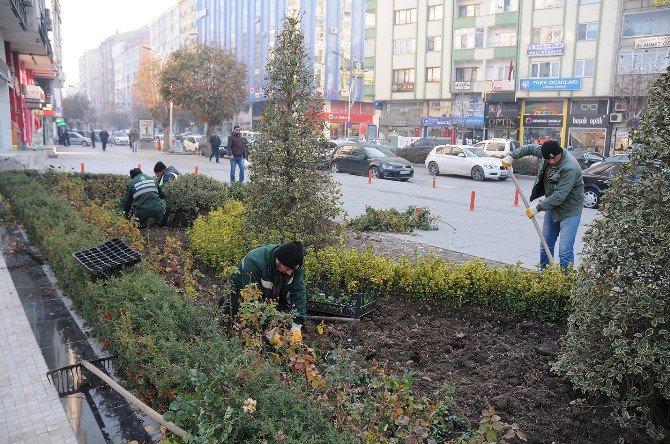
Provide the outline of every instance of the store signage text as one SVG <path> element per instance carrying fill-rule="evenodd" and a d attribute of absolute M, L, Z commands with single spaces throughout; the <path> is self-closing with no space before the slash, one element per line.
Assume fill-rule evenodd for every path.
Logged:
<path fill-rule="evenodd" d="M 670 46 L 670 36 L 660 36 L 656 37 L 652 37 L 640 38 L 635 39 L 634 48 L 640 48 L 644 49 L 645 48 L 666 47 Z"/>
<path fill-rule="evenodd" d="M 606 127 L 608 124 L 607 115 L 597 117 L 575 116 L 571 116 L 570 126 L 579 127 Z"/>
<path fill-rule="evenodd" d="M 527 49 L 527 56 L 541 56 L 560 55 L 564 55 L 564 43 L 545 43 L 541 44 L 529 45 Z"/>
<path fill-rule="evenodd" d="M 524 125 L 527 127 L 561 127 L 563 123 L 563 116 L 535 116 L 525 115 L 524 118 Z"/>
<path fill-rule="evenodd" d="M 581 90 L 581 78 L 574 77 L 572 78 L 543 78 L 521 79 L 520 82 L 520 89 L 528 91 L 537 90 Z"/>
<path fill-rule="evenodd" d="M 413 92 L 414 90 L 415 84 L 413 83 L 393 83 L 392 86 L 392 91 L 395 92 Z"/>
<path fill-rule="evenodd" d="M 428 127 L 440 127 L 463 126 L 484 126 L 484 118 L 476 116 L 457 116 L 455 117 L 422 117 L 421 122 L 421 126 Z"/>

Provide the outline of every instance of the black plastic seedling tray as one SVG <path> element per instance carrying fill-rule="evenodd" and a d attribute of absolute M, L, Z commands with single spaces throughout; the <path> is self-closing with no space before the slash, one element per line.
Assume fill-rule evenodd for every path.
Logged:
<path fill-rule="evenodd" d="M 377 308 L 377 299 L 376 301 L 377 290 L 375 286 L 370 287 L 367 291 L 363 292 L 344 294 L 329 291 L 328 286 L 322 284 L 311 288 L 308 292 L 307 303 L 307 311 L 313 314 L 337 316 L 358 319 L 368 314 Z"/>
<path fill-rule="evenodd" d="M 85 250 L 79 251 L 72 254 L 75 258 L 88 272 L 97 277 L 99 277 L 111 274 L 125 267 L 131 266 L 141 261 L 141 255 L 119 239 L 115 238 L 101 245 Z"/>

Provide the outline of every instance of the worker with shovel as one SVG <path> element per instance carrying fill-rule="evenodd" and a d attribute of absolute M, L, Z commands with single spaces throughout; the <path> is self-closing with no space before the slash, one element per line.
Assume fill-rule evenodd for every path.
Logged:
<path fill-rule="evenodd" d="M 559 248 L 559 263 L 562 268 L 567 269 L 569 265 L 574 263 L 574 245 L 583 207 L 584 191 L 584 185 L 581 168 L 576 159 L 555 140 L 549 140 L 540 145 L 526 145 L 513 151 L 503 161 L 503 166 L 507 168 L 512 167 L 512 160 L 531 155 L 541 159 L 530 198 L 530 202 L 542 196 L 547 197 L 532 208 L 526 201 L 526 215 L 533 220 L 537 213 L 545 211 L 544 221 L 541 235 L 544 239 L 540 254 L 540 268 L 545 269 L 549 263 L 553 261 L 554 246 L 560 235 Z"/>

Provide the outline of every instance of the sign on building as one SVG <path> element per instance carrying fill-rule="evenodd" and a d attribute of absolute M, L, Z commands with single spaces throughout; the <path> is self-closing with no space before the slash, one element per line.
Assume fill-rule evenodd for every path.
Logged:
<path fill-rule="evenodd" d="M 492 91 L 513 91 L 515 86 L 515 81 L 513 80 L 493 80 L 492 83 Z"/>
<path fill-rule="evenodd" d="M 393 83 L 392 86 L 392 91 L 395 92 L 413 92 L 414 90 L 414 83 Z"/>
<path fill-rule="evenodd" d="M 574 77 L 572 78 L 544 78 L 522 79 L 520 81 L 520 90 L 525 91 L 536 91 L 559 90 L 581 90 L 582 83 L 581 82 L 582 78 Z"/>
<path fill-rule="evenodd" d="M 652 2 L 653 6 L 670 6 L 670 0 L 653 0 Z"/>
<path fill-rule="evenodd" d="M 454 90 L 468 90 L 468 92 L 471 88 L 471 82 L 469 81 L 455 81 L 454 84 Z"/>
<path fill-rule="evenodd" d="M 527 49 L 527 56 L 540 56 L 563 55 L 564 51 L 565 44 L 561 42 L 562 43 L 549 43 L 529 45 Z"/>
<path fill-rule="evenodd" d="M 635 39 L 634 48 L 645 48 L 666 47 L 670 46 L 670 36 L 666 35 L 666 36 L 649 37 L 643 38 L 639 38 Z"/>
<path fill-rule="evenodd" d="M 139 119 L 139 136 L 140 140 L 145 141 L 149 141 L 154 140 L 154 121 L 149 119 Z"/>

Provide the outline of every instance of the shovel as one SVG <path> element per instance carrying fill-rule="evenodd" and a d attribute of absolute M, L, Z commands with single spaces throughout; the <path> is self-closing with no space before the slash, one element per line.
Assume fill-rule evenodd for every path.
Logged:
<path fill-rule="evenodd" d="M 541 229 L 536 219 L 535 214 L 531 219 L 534 225 L 546 254 L 549 260 L 552 265 L 555 263 L 552 255 L 544 237 Z M 514 183 L 516 188 L 524 203 L 526 209 L 530 209 L 530 204 L 528 200 L 521 189 L 517 180 L 513 172 L 513 166 L 507 167 L 508 172 Z"/>

